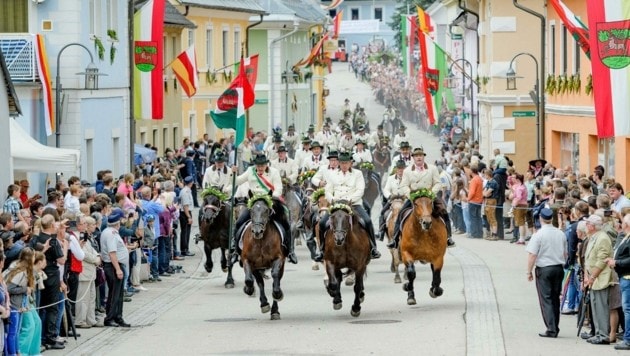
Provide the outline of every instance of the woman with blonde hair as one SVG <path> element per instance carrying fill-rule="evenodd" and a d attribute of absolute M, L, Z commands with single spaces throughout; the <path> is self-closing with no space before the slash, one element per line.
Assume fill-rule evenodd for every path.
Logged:
<path fill-rule="evenodd" d="M 10 309 L 9 296 L 5 282 L 2 274 L 0 274 L 0 318 L 5 319 L 9 318 L 10 314 Z M 4 322 L 0 319 L 0 350 L 4 350 L 5 344 L 5 329 Z M 0 249 L 0 269 L 4 269 L 4 265 L 5 259 L 4 252 Z"/>
<path fill-rule="evenodd" d="M 41 355 L 41 341 L 42 325 L 41 320 L 36 308 L 35 295 L 35 289 L 34 287 L 30 294 L 27 295 L 27 305 L 22 315 L 22 321 L 19 334 L 19 349 L 22 356 L 31 355 Z M 39 276 L 46 266 L 46 261 L 44 253 L 37 251 L 34 254 L 32 261 L 32 269 L 34 285 L 38 285 Z"/>
<path fill-rule="evenodd" d="M 11 309 L 9 327 L 7 331 L 6 347 L 5 350 L 7 355 L 16 355 L 20 353 L 19 342 L 19 335 L 22 318 L 22 313 L 28 308 L 28 296 L 32 294 L 35 288 L 35 280 L 33 270 L 33 263 L 34 251 L 30 248 L 26 247 L 21 252 L 18 260 L 15 262 L 3 273 L 7 284 L 7 289 L 9 293 L 10 307 Z"/>

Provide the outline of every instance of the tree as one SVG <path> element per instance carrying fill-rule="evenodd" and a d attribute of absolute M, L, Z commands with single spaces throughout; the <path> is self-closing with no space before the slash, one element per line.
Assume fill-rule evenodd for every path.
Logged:
<path fill-rule="evenodd" d="M 425 9 L 438 0 L 396 0 L 398 4 L 396 8 L 394 13 L 391 18 L 391 22 L 387 23 L 391 29 L 396 33 L 394 39 L 398 49 L 402 48 L 401 41 L 402 40 L 400 31 L 401 23 L 401 16 L 408 13 L 412 15 L 417 13 L 416 10 L 416 6 L 420 6 L 421 8 Z"/>

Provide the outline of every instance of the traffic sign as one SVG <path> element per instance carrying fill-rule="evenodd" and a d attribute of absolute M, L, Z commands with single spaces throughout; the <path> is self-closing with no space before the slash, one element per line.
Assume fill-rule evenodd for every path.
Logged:
<path fill-rule="evenodd" d="M 536 112 L 534 111 L 513 111 L 512 114 L 513 117 L 534 117 L 536 116 Z"/>

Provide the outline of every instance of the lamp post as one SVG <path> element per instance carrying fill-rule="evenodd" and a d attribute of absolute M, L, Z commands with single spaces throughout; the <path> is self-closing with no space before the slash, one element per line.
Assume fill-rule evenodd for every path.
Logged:
<path fill-rule="evenodd" d="M 540 96 L 545 94 L 541 92 L 540 79 L 538 72 L 539 64 L 537 59 L 531 53 L 523 52 L 514 56 L 510 62 L 508 71 L 506 72 L 507 90 L 516 90 L 516 82 L 517 78 L 515 70 L 513 68 L 513 64 L 517 57 L 524 55 L 528 56 L 533 59 L 536 69 L 536 80 L 534 90 L 529 93 L 537 109 L 537 124 L 537 133 L 536 137 L 537 143 L 536 147 L 537 151 L 537 158 L 544 158 L 544 152 L 542 152 L 541 145 L 542 137 L 541 128 L 542 114 L 544 109 L 543 106 L 543 98 Z"/>
<path fill-rule="evenodd" d="M 282 75 L 282 80 L 285 81 L 285 123 L 284 128 L 286 129 L 289 124 L 289 105 L 290 107 L 289 100 L 289 82 L 291 81 L 296 82 L 298 78 L 298 75 L 289 69 L 289 62 L 287 59 L 285 66 L 285 70 Z"/>
<path fill-rule="evenodd" d="M 57 56 L 57 69 L 56 82 L 55 105 L 56 129 L 56 147 L 60 148 L 60 137 L 61 133 L 60 129 L 62 120 L 62 114 L 60 98 L 60 94 L 62 90 L 60 75 L 60 61 L 61 55 L 66 48 L 73 46 L 79 46 L 85 49 L 90 56 L 90 64 L 86 67 L 85 72 L 77 73 L 85 76 L 85 90 L 94 90 L 98 89 L 98 77 L 105 74 L 98 74 L 99 70 L 94 63 L 91 51 L 85 46 L 79 43 L 70 43 L 61 48 Z"/>
<path fill-rule="evenodd" d="M 471 127 L 473 140 L 477 139 L 476 135 L 478 130 L 476 130 L 476 122 L 474 112 L 474 94 L 472 78 L 473 72 L 473 67 L 470 61 L 469 61 L 464 58 L 460 58 L 453 61 L 449 67 L 448 75 L 447 79 L 448 83 L 447 83 L 446 87 L 452 89 L 456 87 L 454 78 L 455 77 L 452 71 L 454 65 L 458 62 L 463 62 L 462 75 L 462 110 L 464 109 L 466 89 L 465 82 L 466 77 L 467 73 L 466 70 L 466 66 L 469 66 L 470 70 L 470 74 L 467 77 L 471 78 L 470 93 L 470 111 Z"/>

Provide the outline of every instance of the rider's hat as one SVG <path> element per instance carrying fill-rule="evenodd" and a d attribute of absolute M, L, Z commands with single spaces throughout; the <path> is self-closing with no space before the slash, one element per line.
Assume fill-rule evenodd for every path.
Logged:
<path fill-rule="evenodd" d="M 395 167 L 398 168 L 406 168 L 406 162 L 403 160 L 398 160 L 396 163 Z"/>
<path fill-rule="evenodd" d="M 421 146 L 416 148 L 415 147 L 412 153 L 412 157 L 413 156 L 421 155 L 426 156 L 426 154 Z"/>
<path fill-rule="evenodd" d="M 366 142 L 365 141 L 359 138 L 357 139 L 356 140 L 355 145 L 362 144 L 364 144 L 365 146 Z"/>
<path fill-rule="evenodd" d="M 253 160 L 253 163 L 256 165 L 263 165 L 268 163 L 269 162 L 265 154 L 257 154 Z"/>
<path fill-rule="evenodd" d="M 311 150 L 318 147 L 321 148 L 322 148 L 322 147 L 318 141 L 313 141 L 310 148 Z"/>
<path fill-rule="evenodd" d="M 405 130 L 408 128 L 403 124 L 401 124 L 399 128 L 399 130 Z"/>
<path fill-rule="evenodd" d="M 378 124 L 377 127 L 377 129 L 383 129 L 384 128 L 383 124 Z"/>
<path fill-rule="evenodd" d="M 344 152 L 340 153 L 338 158 L 340 162 L 347 162 L 352 161 L 352 156 L 350 152 Z"/>
<path fill-rule="evenodd" d="M 312 141 L 311 140 L 309 137 L 303 137 L 301 142 L 303 143 L 301 144 L 311 144 Z"/>
<path fill-rule="evenodd" d="M 411 148 L 410 143 L 406 141 L 402 141 L 400 144 L 400 149 L 409 148 Z"/>
<path fill-rule="evenodd" d="M 226 162 L 227 160 L 227 158 L 224 152 L 220 151 L 218 151 L 214 156 L 214 162 Z"/>
<path fill-rule="evenodd" d="M 314 126 L 312 125 L 310 125 L 308 129 L 308 133 L 313 133 L 315 130 Z"/>
<path fill-rule="evenodd" d="M 281 136 L 277 135 L 274 135 L 273 140 L 274 143 L 278 142 L 282 142 L 283 141 Z"/>
<path fill-rule="evenodd" d="M 335 158 L 339 158 L 339 152 L 336 150 L 330 150 L 328 154 L 327 159 Z"/>
<path fill-rule="evenodd" d="M 358 127 L 358 131 L 364 131 L 365 129 L 365 125 L 359 125 Z"/>
<path fill-rule="evenodd" d="M 287 148 L 284 146 L 279 146 L 277 150 L 278 153 L 283 152 L 288 152 Z"/>
<path fill-rule="evenodd" d="M 294 124 L 292 124 L 288 126 L 288 130 L 294 130 L 295 128 Z"/>

